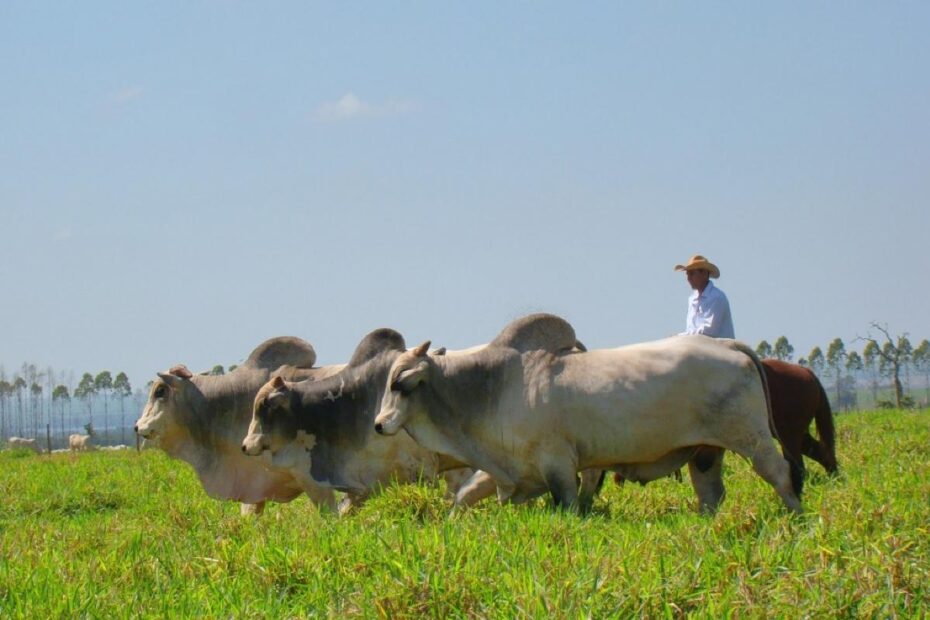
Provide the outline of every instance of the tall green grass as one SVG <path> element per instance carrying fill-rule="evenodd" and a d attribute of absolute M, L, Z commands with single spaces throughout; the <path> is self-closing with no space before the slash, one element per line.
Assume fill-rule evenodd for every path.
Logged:
<path fill-rule="evenodd" d="M 441 491 L 427 486 L 393 486 L 349 518 L 319 515 L 305 499 L 269 507 L 260 519 L 239 517 L 238 505 L 207 498 L 189 467 L 156 451 L 42 455 L 4 452 L 0 462 L 0 617 L 348 617 L 626 617 L 630 616 L 769 617 L 926 617 L 930 607 L 930 412 L 891 412 L 849 414 L 837 418 L 841 478 L 827 479 L 819 465 L 809 462 L 804 515 L 792 517 L 744 460 L 728 454 L 725 474 L 728 496 L 715 519 L 699 516 L 690 484 L 667 479 L 646 486 L 606 484 L 592 514 L 583 518 L 550 510 L 542 501 L 526 506 L 500 506 L 492 501 L 451 519 Z"/>

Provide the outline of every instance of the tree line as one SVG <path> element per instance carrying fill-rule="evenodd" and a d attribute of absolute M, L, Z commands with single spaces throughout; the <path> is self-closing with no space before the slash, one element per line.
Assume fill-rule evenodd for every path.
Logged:
<path fill-rule="evenodd" d="M 849 347 L 838 336 L 828 343 L 825 351 L 819 346 L 814 346 L 807 355 L 798 359 L 797 363 L 810 368 L 821 378 L 832 382 L 831 398 L 835 407 L 850 409 L 857 406 L 857 386 L 860 379 L 865 380 L 870 388 L 873 401 L 877 407 L 907 408 L 915 406 L 917 402 L 913 395 L 905 394 L 905 383 L 909 384 L 910 374 L 924 375 L 926 389 L 924 403 L 930 403 L 930 342 L 925 338 L 915 347 L 911 344 L 907 333 L 893 335 L 886 326 L 872 323 L 871 327 L 880 334 L 877 338 L 870 335 L 854 339 L 864 343 L 861 353 Z M 785 361 L 793 361 L 794 349 L 785 336 L 781 336 L 771 344 L 763 339 L 754 349 L 761 358 L 773 358 Z M 893 400 L 883 400 L 879 398 L 880 383 L 883 378 L 890 381 Z"/>
<path fill-rule="evenodd" d="M 126 372 L 120 372 L 114 377 L 110 371 L 105 370 L 94 374 L 85 371 L 74 390 L 68 385 L 73 383 L 73 374 L 56 374 L 52 368 L 40 369 L 34 364 L 24 363 L 19 371 L 8 377 L 4 369 L 0 366 L 0 437 L 7 438 L 11 436 L 36 437 L 44 431 L 47 424 L 60 435 L 66 435 L 66 420 L 73 417 L 74 401 L 85 410 L 89 425 L 93 426 L 94 407 L 102 399 L 105 424 L 109 419 L 109 406 L 115 401 L 119 404 L 120 418 L 120 429 L 126 429 L 126 399 L 132 396 L 132 387 Z"/>
<path fill-rule="evenodd" d="M 50 367 L 42 369 L 31 363 L 23 363 L 20 370 L 9 375 L 0 365 L 0 440 L 13 436 L 38 437 L 44 433 L 48 424 L 53 435 L 63 437 L 76 427 L 94 428 L 94 415 L 103 412 L 103 432 L 109 428 L 111 405 L 118 406 L 119 418 L 117 425 L 121 442 L 126 443 L 126 430 L 139 415 L 143 393 L 138 391 L 134 395 L 132 385 L 126 373 L 105 370 L 94 373 L 85 372 L 74 387 L 74 372 L 57 373 Z M 227 370 L 219 364 L 203 374 L 223 375 Z M 127 419 L 127 400 L 130 400 L 130 418 Z M 74 424 L 75 417 L 81 417 L 82 423 Z M 150 380 L 145 386 L 146 392 L 151 388 Z M 234 370 L 237 366 L 233 364 L 228 367 L 228 371 Z"/>

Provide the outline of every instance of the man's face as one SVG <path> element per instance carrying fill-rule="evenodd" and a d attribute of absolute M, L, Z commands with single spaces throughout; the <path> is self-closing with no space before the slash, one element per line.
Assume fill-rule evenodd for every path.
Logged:
<path fill-rule="evenodd" d="M 687 280 L 692 289 L 702 291 L 706 286 L 709 280 L 709 271 L 705 269 L 692 269 L 686 271 Z"/>

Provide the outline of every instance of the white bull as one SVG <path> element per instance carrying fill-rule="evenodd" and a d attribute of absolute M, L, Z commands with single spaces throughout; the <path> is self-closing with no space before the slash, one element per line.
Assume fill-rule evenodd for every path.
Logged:
<path fill-rule="evenodd" d="M 729 449 L 750 459 L 756 472 L 774 488 L 790 511 L 802 508 L 791 484 L 788 464 L 774 446 L 763 374 L 758 360 L 749 347 L 737 342 L 690 335 L 613 349 L 555 354 L 537 349 L 491 346 L 472 355 L 450 358 L 426 356 L 428 342 L 400 356 L 392 365 L 375 430 L 390 435 L 404 429 L 423 446 L 484 471 L 496 480 L 501 501 L 521 502 L 549 491 L 556 503 L 576 508 L 576 472 L 589 468 L 620 468 L 655 463 L 660 470 L 687 460 L 692 446 L 709 445 Z M 689 463 L 693 483 L 703 511 L 715 511 L 724 494 L 719 463 L 703 472 Z"/>

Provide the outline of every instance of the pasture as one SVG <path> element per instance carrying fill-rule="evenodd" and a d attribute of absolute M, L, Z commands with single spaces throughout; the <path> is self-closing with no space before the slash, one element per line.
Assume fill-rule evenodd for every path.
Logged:
<path fill-rule="evenodd" d="M 0 452 L 0 617 L 412 617 L 619 617 L 636 616 L 761 617 L 924 617 L 930 614 L 930 412 L 881 411 L 837 416 L 837 449 L 842 475 L 827 479 L 819 465 L 809 462 L 803 516 L 789 516 L 774 493 L 736 455 L 727 454 L 724 477 L 728 494 L 715 519 L 694 513 L 695 498 L 689 483 L 665 479 L 644 487 L 606 482 L 592 514 L 583 518 L 550 510 L 541 501 L 525 506 L 502 506 L 490 501 L 452 519 L 440 489 L 424 485 L 393 486 L 348 518 L 317 514 L 306 499 L 269 506 L 262 518 L 241 518 L 237 504 L 207 498 L 189 466 L 156 450 L 42 455 L 21 451 Z"/>

